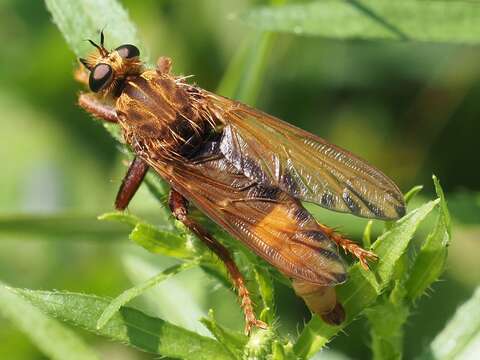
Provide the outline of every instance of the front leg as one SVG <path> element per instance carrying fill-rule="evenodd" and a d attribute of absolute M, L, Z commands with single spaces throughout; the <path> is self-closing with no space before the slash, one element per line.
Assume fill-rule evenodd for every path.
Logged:
<path fill-rule="evenodd" d="M 81 93 L 78 99 L 78 105 L 95 117 L 99 118 L 105 121 L 113 123 L 118 123 L 118 118 L 116 110 L 111 106 L 105 104 L 100 101 L 93 95 L 89 93 Z"/>
<path fill-rule="evenodd" d="M 251 299 L 243 277 L 227 249 L 212 236 L 200 225 L 192 220 L 188 216 L 188 204 L 186 199 L 179 193 L 172 189 L 169 198 L 169 206 L 176 219 L 182 222 L 185 226 L 202 240 L 222 261 L 226 267 L 240 298 L 241 304 L 245 318 L 245 333 L 249 334 L 253 326 L 266 329 L 268 324 L 256 319 Z"/>
<path fill-rule="evenodd" d="M 149 167 L 140 157 L 136 156 L 130 165 L 119 189 L 117 195 L 115 202 L 115 208 L 118 210 L 124 210 L 128 205 L 130 201 L 133 197 L 141 184 L 147 172 Z"/>

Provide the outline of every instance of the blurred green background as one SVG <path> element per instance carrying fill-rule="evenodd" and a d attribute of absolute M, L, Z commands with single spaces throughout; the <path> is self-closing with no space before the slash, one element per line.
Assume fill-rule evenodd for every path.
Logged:
<path fill-rule="evenodd" d="M 443 183 L 454 221 L 454 230 L 446 274 L 420 302 L 407 325 L 404 356 L 409 359 L 421 351 L 444 325 L 457 306 L 469 298 L 480 279 L 480 173 L 478 165 L 480 122 L 480 49 L 475 47 L 417 43 L 375 41 L 339 41 L 279 34 L 268 57 L 267 70 L 262 78 L 257 107 L 321 136 L 367 159 L 394 179 L 404 192 L 417 184 L 424 184 L 423 198 L 432 197 L 431 174 L 435 173 Z M 14 286 L 41 289 L 59 289 L 115 296 L 134 282 L 148 277 L 172 261 L 154 256 L 128 243 L 128 230 L 95 221 L 96 216 L 110 210 L 125 169 L 122 156 L 103 128 L 74 104 L 80 88 L 71 77 L 77 63 L 41 1 L 3 0 L 0 5 L 0 95 L 1 125 L 0 158 L 2 162 L 0 181 L 0 279 Z M 253 31 L 231 15 L 260 2 L 252 1 L 124 0 L 124 5 L 137 25 L 152 62 L 160 55 L 172 57 L 176 74 L 194 74 L 196 83 L 209 90 L 215 90 L 238 47 Z M 142 303 L 150 312 L 205 333 L 196 320 L 212 306 L 224 324 L 237 329 L 242 329 L 242 319 L 233 295 L 198 271 L 190 271 L 161 285 Z M 0 329 L 0 359 L 44 359 L 25 336 L 3 320 Z M 370 358 L 365 322 L 358 320 L 331 343 L 329 348 L 351 358 Z M 290 289 L 277 290 L 278 313 L 285 334 L 295 334 L 309 316 L 302 302 L 294 297 Z M 84 334 L 106 359 L 146 359 L 148 355 Z M 154 221 L 159 206 L 143 187 L 130 208 L 131 213 L 147 215 Z M 328 225 L 337 225 L 358 241 L 364 221 L 347 216 L 328 214 Z M 39 215 L 59 226 L 54 232 L 37 220 Z M 119 46 L 108 42 L 108 27 L 106 23 L 107 47 Z"/>

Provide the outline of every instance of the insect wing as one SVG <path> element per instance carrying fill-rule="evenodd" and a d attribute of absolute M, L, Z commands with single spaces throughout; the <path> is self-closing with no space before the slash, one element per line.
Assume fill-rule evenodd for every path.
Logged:
<path fill-rule="evenodd" d="M 281 190 L 256 184 L 239 172 L 223 157 L 216 157 L 212 160 L 203 161 L 198 164 L 179 163 L 175 168 L 173 175 L 162 174 L 162 169 L 157 167 L 157 171 L 168 179 L 174 188 L 193 203 L 204 213 L 260 256 L 277 268 L 287 276 L 323 285 L 334 285 L 346 281 L 346 273 L 344 265 L 339 255 L 336 244 L 323 233 L 314 219 L 301 205 L 297 200 Z"/>
<path fill-rule="evenodd" d="M 212 103 L 216 115 L 225 126 L 221 143 L 221 151 L 232 164 L 250 178 L 261 183 L 279 187 L 299 200 L 315 203 L 332 210 L 350 213 L 362 217 L 384 219 L 396 219 L 405 215 L 405 206 L 402 193 L 394 183 L 381 172 L 349 152 L 329 143 L 323 139 L 274 117 L 240 103 L 209 93 L 208 97 Z"/>

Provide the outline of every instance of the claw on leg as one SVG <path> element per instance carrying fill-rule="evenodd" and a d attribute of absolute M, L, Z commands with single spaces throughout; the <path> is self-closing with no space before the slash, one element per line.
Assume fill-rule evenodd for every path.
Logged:
<path fill-rule="evenodd" d="M 362 267 L 367 271 L 369 270 L 369 261 L 378 261 L 378 256 L 374 253 L 364 249 L 359 245 L 351 240 L 347 239 L 340 235 L 334 232 L 334 230 L 324 225 L 320 225 L 321 229 L 334 241 L 341 247 L 343 248 L 345 252 L 353 255 L 358 258 Z"/>
<path fill-rule="evenodd" d="M 244 311 L 245 319 L 245 329 L 244 331 L 246 335 L 249 335 L 252 329 L 252 328 L 256 327 L 264 329 L 268 329 L 268 325 L 264 322 L 256 318 L 253 309 L 253 307 L 248 290 L 244 284 L 242 278 L 238 278 L 236 282 L 234 279 L 235 286 L 238 291 L 238 295 L 241 300 L 241 306 Z"/>
<path fill-rule="evenodd" d="M 374 253 L 370 251 L 364 250 L 361 246 L 350 240 L 341 238 L 343 239 L 338 244 L 343 248 L 345 252 L 349 252 L 359 259 L 361 265 L 365 270 L 369 271 L 369 266 L 368 261 L 378 261 L 378 256 Z"/>
<path fill-rule="evenodd" d="M 268 327 L 268 325 L 264 322 L 260 320 L 256 319 L 252 320 L 254 321 L 247 321 L 245 325 L 244 333 L 248 336 L 251 332 L 254 327 L 259 328 L 266 330 Z"/>

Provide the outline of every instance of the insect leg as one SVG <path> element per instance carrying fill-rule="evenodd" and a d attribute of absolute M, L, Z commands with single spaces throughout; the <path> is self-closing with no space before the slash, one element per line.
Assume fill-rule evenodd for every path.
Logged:
<path fill-rule="evenodd" d="M 116 111 L 114 108 L 99 101 L 98 99 L 91 95 L 86 93 L 81 93 L 78 99 L 78 105 L 91 114 L 96 117 L 108 122 L 117 123 L 118 119 Z"/>
<path fill-rule="evenodd" d="M 351 240 L 347 239 L 340 235 L 334 232 L 334 230 L 324 225 L 319 224 L 320 228 L 324 232 L 334 241 L 340 246 L 345 250 L 343 251 L 350 253 L 359 259 L 361 265 L 365 270 L 369 270 L 368 261 L 374 261 L 378 260 L 378 256 L 374 253 L 370 251 L 365 250 L 359 245 Z"/>
<path fill-rule="evenodd" d="M 80 64 L 74 72 L 74 79 L 78 82 L 86 86 L 88 86 L 89 80 L 89 74 L 85 71 L 85 67 L 88 66 L 83 64 L 81 66 Z M 83 58 L 81 61 L 84 60 Z"/>
<path fill-rule="evenodd" d="M 115 202 L 115 208 L 118 210 L 124 210 L 128 205 L 131 199 L 132 199 L 144 178 L 148 170 L 148 166 L 140 157 L 136 156 L 130 165 L 126 174 L 118 191 Z"/>
<path fill-rule="evenodd" d="M 267 328 L 267 324 L 257 319 L 256 319 L 251 299 L 243 277 L 231 256 L 227 248 L 214 239 L 205 229 L 188 217 L 187 200 L 179 193 L 172 189 L 170 193 L 169 201 L 169 205 L 173 215 L 202 240 L 224 263 L 237 291 L 241 301 L 241 306 L 243 310 L 245 318 L 245 333 L 248 334 L 254 326 L 261 328 Z"/>

